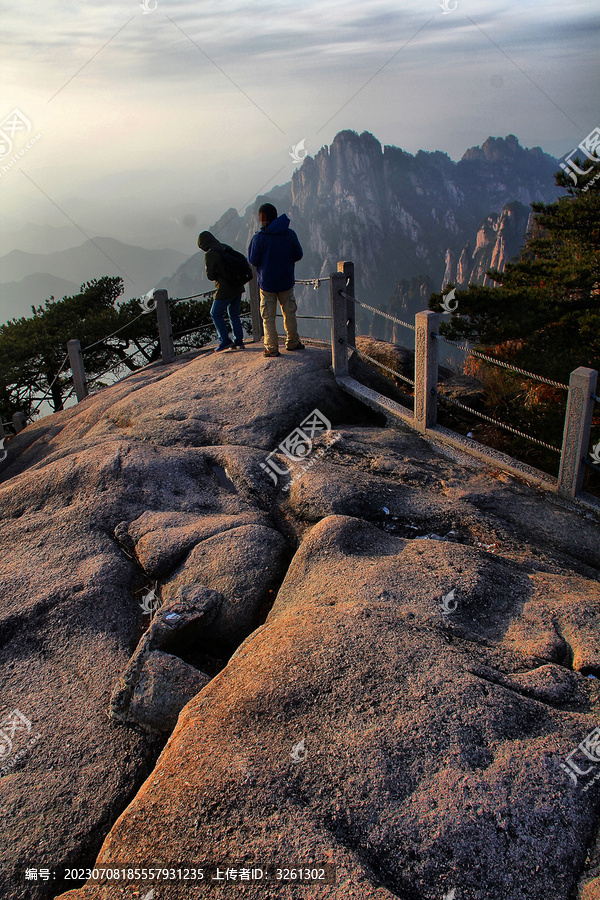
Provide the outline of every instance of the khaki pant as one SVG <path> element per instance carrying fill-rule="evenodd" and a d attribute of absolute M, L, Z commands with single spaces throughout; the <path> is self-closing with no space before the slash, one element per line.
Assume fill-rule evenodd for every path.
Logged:
<path fill-rule="evenodd" d="M 260 290 L 260 307 L 264 328 L 264 344 L 266 350 L 273 351 L 278 349 L 278 338 L 276 324 L 277 301 L 279 301 L 282 311 L 284 326 L 286 333 L 286 349 L 295 349 L 300 342 L 297 325 L 296 315 L 297 305 L 294 298 L 293 288 L 286 291 L 276 293 Z"/>

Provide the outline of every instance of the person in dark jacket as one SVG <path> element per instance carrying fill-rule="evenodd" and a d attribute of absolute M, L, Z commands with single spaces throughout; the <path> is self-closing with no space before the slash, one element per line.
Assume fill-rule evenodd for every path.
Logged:
<path fill-rule="evenodd" d="M 257 279 L 260 292 L 260 306 L 264 327 L 264 357 L 279 357 L 276 317 L 277 301 L 281 306 L 286 334 L 286 349 L 291 351 L 305 349 L 299 338 L 296 316 L 297 306 L 294 297 L 294 264 L 302 258 L 303 252 L 296 234 L 289 226 L 291 220 L 284 214 L 278 216 L 276 208 L 270 202 L 260 206 L 258 213 L 261 228 L 253 237 L 249 245 L 248 256 L 249 262 L 257 268 Z"/>
<path fill-rule="evenodd" d="M 228 351 L 233 351 L 237 349 L 245 349 L 243 339 L 243 330 L 240 315 L 242 287 L 228 283 L 224 274 L 223 260 L 219 249 L 227 245 L 220 243 L 209 231 L 203 231 L 198 238 L 198 247 L 205 251 L 205 263 L 207 276 L 210 281 L 215 281 L 216 291 L 210 313 L 219 337 L 220 342 L 215 352 Z M 232 342 L 224 316 L 224 312 L 228 312 L 235 339 Z"/>

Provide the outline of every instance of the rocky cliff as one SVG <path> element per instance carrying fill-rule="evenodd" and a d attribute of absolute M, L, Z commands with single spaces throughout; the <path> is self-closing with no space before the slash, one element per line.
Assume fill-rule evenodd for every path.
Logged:
<path fill-rule="evenodd" d="M 135 868 L 195 868 L 203 863 L 267 873 L 237 885 L 212 883 L 210 896 L 293 897 L 429 900 L 573 900 L 579 888 L 597 890 L 600 755 L 597 748 L 600 660 L 599 522 L 582 511 L 460 455 L 434 446 L 405 427 L 389 427 L 336 387 L 326 351 L 315 348 L 265 361 L 258 346 L 232 355 L 196 353 L 138 372 L 67 410 L 37 422 L 7 443 L 8 456 L 0 465 L 0 624 L 3 816 L 0 895 L 7 900 L 45 900 L 65 890 L 64 900 L 204 896 L 203 890 L 178 874 L 166 884 L 135 879 Z M 278 879 L 277 868 L 335 868 L 335 882 L 302 888 Z M 62 868 L 93 868 L 112 870 L 100 883 L 62 878 Z"/>
<path fill-rule="evenodd" d="M 482 147 L 470 148 L 456 164 L 443 152 L 419 152 L 414 156 L 397 147 L 383 146 L 371 133 L 338 132 L 331 145 L 306 158 L 287 183 L 258 198 L 241 216 L 231 208 L 211 228 L 220 238 L 245 251 L 257 225 L 257 207 L 267 199 L 289 215 L 306 253 L 296 272 L 300 279 L 334 272 L 339 258 L 355 261 L 358 299 L 410 316 L 423 307 L 422 296 L 440 288 L 446 273 L 456 267 L 466 245 L 481 227 L 493 230 L 500 215 L 509 216 L 535 200 L 552 201 L 559 195 L 553 177 L 559 163 L 539 148 L 523 149 L 514 135 L 486 140 Z M 204 277 L 203 254 L 197 254 L 179 268 L 172 278 L 161 282 L 173 296 L 186 296 L 208 287 Z M 318 295 L 309 288 L 297 288 L 305 313 L 325 313 L 329 301 L 324 287 Z M 389 340 L 393 335 L 383 322 L 367 320 L 361 330 Z M 474 261 L 463 259 L 463 268 L 485 276 L 485 245 Z M 522 241 L 517 222 L 508 252 Z M 512 213 L 501 213 L 510 202 Z"/>
<path fill-rule="evenodd" d="M 470 283 L 488 285 L 495 285 L 486 273 L 492 268 L 502 272 L 507 262 L 519 256 L 519 252 L 524 245 L 526 236 L 533 227 L 533 211 L 521 203 L 515 202 L 505 206 L 499 214 L 490 214 L 479 227 L 473 246 L 468 242 L 458 256 L 449 248 L 446 253 L 446 266 L 442 287 L 450 283 L 460 288 L 467 288 Z"/>

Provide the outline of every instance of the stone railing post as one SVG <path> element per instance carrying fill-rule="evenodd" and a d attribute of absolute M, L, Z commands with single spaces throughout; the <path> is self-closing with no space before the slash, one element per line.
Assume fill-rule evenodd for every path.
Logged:
<path fill-rule="evenodd" d="M 580 367 L 571 373 L 570 378 L 558 480 L 558 494 L 564 498 L 573 499 L 582 488 L 584 472 L 583 458 L 587 452 L 590 436 L 594 400 L 591 395 L 595 392 L 598 374 L 596 370 Z"/>
<path fill-rule="evenodd" d="M 355 297 L 355 286 L 354 263 L 350 261 L 338 261 L 337 268 L 339 272 L 343 273 L 346 279 L 345 293 L 349 295 L 353 298 Z M 351 300 L 346 299 L 347 331 L 347 340 L 349 345 L 356 346 L 355 304 L 353 299 Z"/>
<path fill-rule="evenodd" d="M 416 428 L 423 432 L 435 425 L 437 421 L 438 346 L 437 336 L 439 328 L 439 314 L 426 310 L 416 314 L 415 321 L 415 378 L 414 401 L 414 423 Z"/>
<path fill-rule="evenodd" d="M 335 272 L 330 275 L 331 325 L 332 363 L 335 377 L 348 376 L 347 315 L 347 301 L 341 294 L 345 289 L 346 278 L 344 274 Z"/>
<path fill-rule="evenodd" d="M 158 327 L 162 358 L 163 362 L 167 363 L 172 362 L 175 358 L 172 330 L 169 306 L 168 293 L 165 289 L 159 289 L 154 291 L 154 297 L 156 304 L 157 321 Z"/>
<path fill-rule="evenodd" d="M 80 341 L 76 339 L 72 339 L 67 342 L 67 348 L 78 403 L 81 402 L 89 393 L 86 377 L 81 349 Z"/>
<path fill-rule="evenodd" d="M 12 419 L 16 434 L 25 429 L 27 423 L 27 419 L 26 415 L 22 412 L 14 412 Z"/>
<path fill-rule="evenodd" d="M 264 333 L 262 318 L 260 311 L 260 296 L 257 279 L 256 267 L 251 266 L 252 271 L 254 276 L 248 285 L 252 326 L 252 343 L 260 342 Z"/>

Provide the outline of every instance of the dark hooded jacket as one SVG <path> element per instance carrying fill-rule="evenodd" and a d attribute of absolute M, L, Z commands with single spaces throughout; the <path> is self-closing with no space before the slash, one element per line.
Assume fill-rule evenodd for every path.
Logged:
<path fill-rule="evenodd" d="M 216 300 L 222 300 L 239 296 L 244 291 L 244 287 L 238 284 L 234 285 L 227 282 L 222 273 L 223 267 L 221 253 L 219 252 L 222 247 L 227 246 L 217 240 L 210 232 L 204 231 L 198 236 L 198 244 L 199 248 L 205 251 L 205 262 L 207 277 L 210 281 L 215 281 L 216 291 L 214 298 Z"/>
<path fill-rule="evenodd" d="M 294 273 L 295 262 L 302 260 L 303 252 L 296 234 L 293 230 L 289 228 L 290 221 L 287 215 L 283 214 L 275 219 L 266 227 L 255 233 L 249 245 L 248 256 L 249 262 L 257 268 L 257 276 L 258 286 L 265 291 L 278 293 L 288 290 L 293 287 L 295 282 Z"/>

